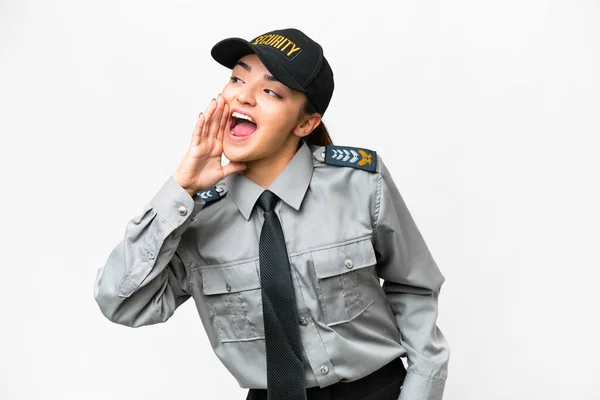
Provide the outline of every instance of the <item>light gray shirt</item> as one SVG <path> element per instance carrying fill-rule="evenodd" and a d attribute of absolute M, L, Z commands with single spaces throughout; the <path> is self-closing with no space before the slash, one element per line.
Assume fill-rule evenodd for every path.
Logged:
<path fill-rule="evenodd" d="M 275 211 L 281 222 L 290 261 L 304 354 L 307 387 L 351 381 L 364 377 L 397 357 L 407 357 L 408 371 L 399 400 L 442 400 L 447 373 L 450 347 L 436 324 L 440 289 L 445 279 L 439 270 L 381 157 L 377 155 L 376 172 L 326 164 L 323 157 L 325 147 L 302 144 L 298 151 L 269 189 L 280 198 Z M 263 212 L 254 205 L 264 189 L 243 175 L 234 173 L 217 184 L 222 198 L 207 204 L 200 194 L 190 195 L 170 176 L 140 214 L 127 223 L 123 239 L 111 252 L 104 267 L 98 270 L 93 295 L 103 314 L 112 322 L 135 327 L 165 322 L 184 301 L 193 298 L 214 352 L 243 388 L 266 388 L 266 362 L 258 251 Z"/>

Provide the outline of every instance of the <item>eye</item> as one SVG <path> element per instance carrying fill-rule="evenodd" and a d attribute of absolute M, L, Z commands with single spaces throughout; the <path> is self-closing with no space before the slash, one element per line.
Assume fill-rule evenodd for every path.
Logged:
<path fill-rule="evenodd" d="M 235 76 L 231 76 L 230 81 L 236 83 L 238 82 L 236 81 L 240 81 L 241 83 L 241 80 Z"/>
<path fill-rule="evenodd" d="M 273 91 L 269 89 L 265 89 L 264 91 L 270 95 L 277 98 L 281 99 L 282 97 L 280 95 Z"/>

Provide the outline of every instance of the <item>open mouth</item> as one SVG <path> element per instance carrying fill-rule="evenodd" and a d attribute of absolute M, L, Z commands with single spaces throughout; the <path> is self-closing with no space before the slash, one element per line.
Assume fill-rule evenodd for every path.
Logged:
<path fill-rule="evenodd" d="M 257 125 L 255 121 L 249 116 L 245 114 L 241 113 L 237 111 L 233 111 L 231 116 L 230 125 L 231 135 L 238 137 L 244 137 L 252 135 L 257 129 Z"/>

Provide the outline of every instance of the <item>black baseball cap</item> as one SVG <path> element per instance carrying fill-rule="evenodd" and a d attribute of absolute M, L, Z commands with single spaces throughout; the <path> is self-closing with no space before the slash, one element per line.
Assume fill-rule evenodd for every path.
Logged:
<path fill-rule="evenodd" d="M 236 37 L 224 39 L 213 46 L 211 54 L 216 61 L 232 70 L 242 56 L 254 53 L 276 79 L 288 87 L 305 93 L 308 99 L 319 113 L 323 115 L 328 106 L 333 93 L 334 87 L 333 73 L 329 64 L 324 56 L 322 47 L 300 30 L 291 28 L 269 31 L 249 41 Z"/>

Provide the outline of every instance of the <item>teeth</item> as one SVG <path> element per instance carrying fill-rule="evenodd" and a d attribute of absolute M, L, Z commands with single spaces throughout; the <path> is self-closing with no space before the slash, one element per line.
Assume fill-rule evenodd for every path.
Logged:
<path fill-rule="evenodd" d="M 255 123 L 255 121 L 250 117 L 244 114 L 242 114 L 238 112 L 234 111 L 232 114 L 232 117 L 234 117 L 247 120 L 253 123 Z"/>

